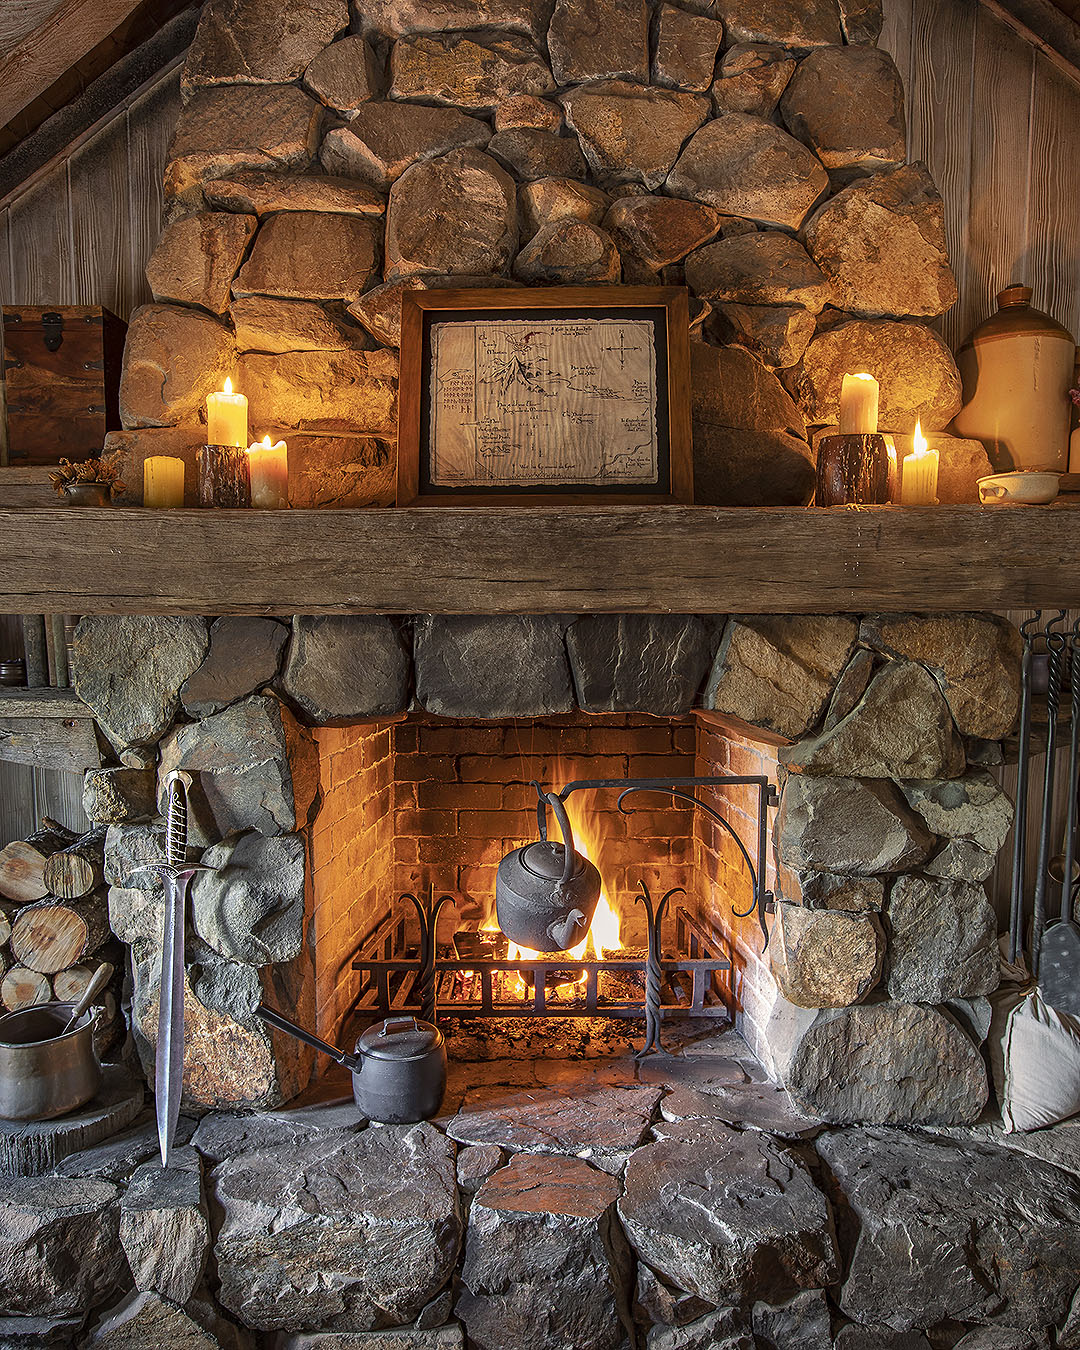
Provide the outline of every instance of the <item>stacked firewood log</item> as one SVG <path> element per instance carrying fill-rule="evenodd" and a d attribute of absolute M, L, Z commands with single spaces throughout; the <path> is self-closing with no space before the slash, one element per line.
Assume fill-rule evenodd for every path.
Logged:
<path fill-rule="evenodd" d="M 0 1004 L 5 1012 L 51 1000 L 78 1001 L 100 960 L 109 960 L 122 972 L 119 944 L 110 936 L 107 889 L 104 884 L 104 826 L 80 835 L 46 816 L 37 831 L 0 849 Z M 118 998 L 122 981 L 120 974 L 98 999 L 105 1009 L 96 1037 L 100 1052 L 116 1040 L 121 1030 Z"/>

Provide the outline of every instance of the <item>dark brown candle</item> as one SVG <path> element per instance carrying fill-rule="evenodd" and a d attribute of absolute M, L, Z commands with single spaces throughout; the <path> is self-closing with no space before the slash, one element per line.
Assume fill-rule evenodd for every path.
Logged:
<path fill-rule="evenodd" d="M 823 507 L 851 504 L 867 505 L 887 503 L 890 499 L 890 461 L 888 444 L 882 434 L 842 434 L 824 437 L 819 444 L 815 505 Z"/>

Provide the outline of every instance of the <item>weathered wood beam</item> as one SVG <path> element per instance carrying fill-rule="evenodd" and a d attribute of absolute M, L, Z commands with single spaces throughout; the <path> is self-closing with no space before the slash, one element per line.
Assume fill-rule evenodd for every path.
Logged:
<path fill-rule="evenodd" d="M 37 719 L 52 718 L 61 720 L 92 719 L 92 714 L 73 689 L 44 687 L 38 688 L 0 688 L 0 719 L 31 718 Z"/>
<path fill-rule="evenodd" d="M 64 720 L 53 718 L 0 717 L 0 760 L 75 773 L 99 767 L 102 761 L 95 723 L 87 718 Z"/>
<path fill-rule="evenodd" d="M 1056 605 L 1080 608 L 1080 507 L 1062 502 L 1050 507 L 837 508 L 832 510 L 677 507 L 247 511 L 48 508 L 0 511 L 0 612 L 264 614 L 331 613 L 700 612 L 855 612 L 871 610 L 985 610 Z"/>
<path fill-rule="evenodd" d="M 76 63 L 107 37 L 138 8 L 142 0 L 63 0 L 40 24 L 28 33 L 0 59 L 0 126 L 5 126 Z"/>

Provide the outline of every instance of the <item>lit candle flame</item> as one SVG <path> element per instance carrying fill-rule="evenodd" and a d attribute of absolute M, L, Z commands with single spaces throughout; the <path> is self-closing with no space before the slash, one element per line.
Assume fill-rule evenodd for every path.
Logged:
<path fill-rule="evenodd" d="M 223 392 L 227 395 L 233 395 L 233 389 L 232 382 L 230 377 L 226 377 L 224 384 L 224 388 Z"/>
<path fill-rule="evenodd" d="M 928 443 L 921 431 L 921 419 L 917 420 L 913 441 L 913 450 L 916 455 L 920 455 L 925 454 L 928 448 Z"/>
<path fill-rule="evenodd" d="M 268 433 L 263 439 L 261 446 L 268 449 L 271 448 L 271 441 Z"/>

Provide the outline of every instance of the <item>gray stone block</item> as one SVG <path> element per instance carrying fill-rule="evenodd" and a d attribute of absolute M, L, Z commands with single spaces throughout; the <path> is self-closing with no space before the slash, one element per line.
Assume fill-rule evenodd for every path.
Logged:
<path fill-rule="evenodd" d="M 179 689 L 202 661 L 208 646 L 207 625 L 201 617 L 177 617 L 92 615 L 81 618 L 73 643 L 74 688 L 116 745 L 149 744 L 159 739 L 172 723 L 180 704 Z"/>
<path fill-rule="evenodd" d="M 681 716 L 691 711 L 710 663 L 716 640 L 712 626 L 697 615 L 589 615 L 575 620 L 567 631 L 566 642 L 578 705 L 587 712 L 643 712 L 659 716 Z"/>
<path fill-rule="evenodd" d="M 620 1218 L 636 1255 L 669 1282 L 716 1305 L 751 1299 L 781 1300 L 805 1288 L 819 1288 L 836 1278 L 838 1263 L 829 1205 L 798 1156 L 759 1131 L 735 1131 L 718 1122 L 694 1122 L 670 1128 L 668 1138 L 635 1151 L 626 1170 L 624 1193 L 618 1204 Z"/>
<path fill-rule="evenodd" d="M 290 960 L 299 954 L 303 946 L 306 888 L 306 846 L 302 834 L 267 836 L 254 831 L 232 836 L 205 851 L 202 865 L 218 870 L 196 874 L 191 893 L 191 912 L 196 933 L 223 957 L 257 966 Z"/>
<path fill-rule="evenodd" d="M 281 690 L 307 720 L 319 725 L 395 714 L 406 710 L 410 686 L 411 662 L 396 625 L 386 617 L 297 616 L 293 618 L 292 634 L 281 679 Z"/>
<path fill-rule="evenodd" d="M 1080 1182 L 1040 1161 L 1029 1160 L 1020 1168 L 1009 1150 L 894 1130 L 853 1130 L 836 1131 L 816 1143 L 857 1223 L 854 1250 L 839 1299 L 843 1311 L 865 1324 L 882 1324 L 897 1331 L 933 1326 L 946 1318 L 1032 1331 L 1061 1324 L 1070 1306 L 1080 1267 Z"/>
<path fill-rule="evenodd" d="M 563 640 L 564 621 L 557 616 L 424 616 L 416 618 L 414 652 L 417 700 L 426 711 L 442 716 L 486 718 L 534 717 L 574 710 L 569 665 Z"/>
<path fill-rule="evenodd" d="M 328 1134 L 244 1155 L 218 1165 L 213 1174 L 213 1192 L 223 1216 L 215 1247 L 222 1305 L 250 1326 L 264 1331 L 373 1330 L 381 1323 L 401 1324 L 413 1319 L 444 1284 L 456 1265 L 462 1230 L 454 1171 L 453 1145 L 429 1124 L 385 1126 L 343 1136 Z"/>
<path fill-rule="evenodd" d="M 109 1182 L 66 1177 L 46 1176 L 6 1179 L 0 1199 L 0 1315 L 16 1317 L 59 1318 L 83 1315 L 123 1281 L 123 1256 L 118 1237 L 119 1217 L 118 1188 Z"/>
<path fill-rule="evenodd" d="M 948 705 L 934 676 L 916 661 L 889 661 L 880 669 L 850 713 L 821 734 L 780 750 L 780 762 L 799 773 L 870 779 L 958 778 L 966 767 L 964 748 Z"/>
<path fill-rule="evenodd" d="M 454 1312 L 464 1321 L 471 1344 L 502 1350 L 560 1350 L 569 1345 L 589 1346 L 591 1350 L 616 1350 L 624 1344 L 629 1320 L 622 1291 L 629 1278 L 629 1252 L 613 1217 L 619 1182 L 576 1158 L 521 1154 L 486 1180 L 471 1204 L 462 1281 Z"/>
<path fill-rule="evenodd" d="M 214 714 L 272 681 L 277 673 L 288 630 L 276 620 L 256 617 L 224 616 L 214 620 L 209 632 L 209 649 L 200 666 L 188 677 L 180 691 L 181 702 L 188 715 L 198 718 Z"/>
<path fill-rule="evenodd" d="M 791 773 L 784 780 L 775 828 L 777 861 L 788 869 L 860 875 L 897 873 L 919 865 L 931 852 L 933 839 L 893 784 L 878 780 L 820 777 Z"/>
<path fill-rule="evenodd" d="M 785 1082 L 800 1109 L 835 1124 L 894 1124 L 899 1125 L 964 1124 L 977 1118 L 988 1097 L 987 1071 L 975 1043 L 949 1016 L 934 1008 L 902 1003 L 878 1003 L 819 1014 L 798 1040 L 786 1065 Z"/>
<path fill-rule="evenodd" d="M 318 753 L 313 739 L 276 697 L 256 694 L 210 717 L 178 728 L 162 744 L 159 771 L 159 806 L 164 805 L 164 780 L 170 771 L 183 768 L 195 779 L 189 793 L 189 837 L 193 844 L 204 846 L 220 841 L 228 833 L 255 829 L 267 835 L 294 832 L 306 823 L 319 786 Z"/>
<path fill-rule="evenodd" d="M 119 1236 L 138 1290 L 156 1292 L 173 1303 L 183 1305 L 192 1297 L 202 1280 L 210 1247 L 209 1217 L 203 1193 L 200 1156 L 189 1146 L 175 1149 L 168 1169 L 163 1169 L 158 1159 L 144 1164 L 133 1175 L 121 1203 Z"/>
<path fill-rule="evenodd" d="M 890 997 L 902 1002 L 941 1003 L 953 998 L 968 998 L 991 993 L 999 984 L 999 959 L 996 916 L 983 887 L 976 883 L 937 880 L 918 876 L 902 876 L 892 884 L 885 912 L 890 934 L 886 980 Z"/>

